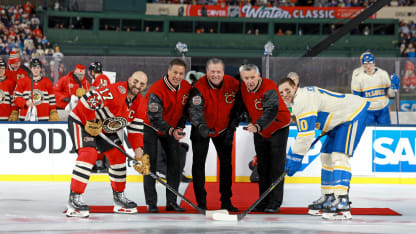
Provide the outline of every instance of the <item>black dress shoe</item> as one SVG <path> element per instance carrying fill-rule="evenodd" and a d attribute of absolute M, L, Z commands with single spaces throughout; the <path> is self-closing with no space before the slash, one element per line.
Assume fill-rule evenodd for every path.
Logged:
<path fill-rule="evenodd" d="M 166 211 L 173 211 L 180 212 L 184 212 L 185 210 L 186 209 L 182 208 L 175 203 L 170 203 L 166 205 Z"/>
<path fill-rule="evenodd" d="M 228 205 L 221 205 L 221 209 L 225 209 L 229 211 L 230 212 L 238 212 L 239 210 L 239 209 L 235 207 L 231 204 L 226 204 Z"/>
<path fill-rule="evenodd" d="M 157 206 L 155 205 L 148 205 L 147 209 L 149 213 L 158 213 L 159 211 Z"/>
<path fill-rule="evenodd" d="M 192 182 L 192 178 L 186 177 L 185 175 L 181 174 L 180 179 L 181 182 L 188 183 Z"/>
<path fill-rule="evenodd" d="M 265 212 L 265 208 L 263 207 L 256 207 L 251 211 L 254 212 Z"/>
<path fill-rule="evenodd" d="M 269 207 L 263 210 L 265 211 L 263 212 L 268 213 L 279 213 L 280 211 L 280 207 L 277 207 L 273 208 Z"/>

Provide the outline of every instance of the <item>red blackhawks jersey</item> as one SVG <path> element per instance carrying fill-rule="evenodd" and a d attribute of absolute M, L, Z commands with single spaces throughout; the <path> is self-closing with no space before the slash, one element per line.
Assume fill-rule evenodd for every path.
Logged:
<path fill-rule="evenodd" d="M 243 101 L 247 109 L 252 120 L 252 124 L 257 124 L 261 126 L 261 130 L 260 133 L 263 137 L 267 138 L 271 137 L 273 133 L 282 128 L 289 125 L 290 121 L 290 113 L 287 108 L 283 100 L 280 96 L 277 86 L 275 82 L 271 80 L 266 78 L 261 78 L 255 90 L 249 91 L 247 87 L 243 81 L 241 88 L 241 93 Z"/>
<path fill-rule="evenodd" d="M 13 94 L 15 87 L 16 83 L 13 79 L 6 76 L 5 75 L 4 79 L 0 79 L 0 120 L 2 121 L 6 120 L 7 121 L 12 109 L 13 98 Z"/>
<path fill-rule="evenodd" d="M 210 129 L 215 130 L 216 134 L 210 134 L 211 138 L 216 136 L 227 128 L 230 122 L 231 111 L 236 102 L 236 95 L 239 90 L 239 81 L 228 75 L 224 75 L 224 78 L 221 87 L 217 88 L 208 80 L 206 76 L 200 78 L 195 84 L 190 103 L 190 117 L 193 124 L 197 126 L 202 123 L 206 123 Z"/>
<path fill-rule="evenodd" d="M 15 96 L 14 104 L 20 109 L 19 114 L 19 120 L 24 121 L 29 107 L 26 106 L 26 101 L 32 98 L 37 110 L 37 114 L 38 120 L 42 121 L 49 120 L 50 110 L 56 110 L 56 102 L 51 80 L 45 77 L 43 77 L 37 80 L 33 80 L 33 96 L 32 93 L 32 80 L 27 76 L 18 80 L 14 94 Z"/>
<path fill-rule="evenodd" d="M 155 129 L 160 135 L 168 135 L 171 128 L 179 127 L 183 128 L 185 127 L 186 119 L 185 109 L 191 88 L 190 84 L 186 81 L 184 79 L 176 89 L 172 84 L 171 84 L 166 75 L 164 78 L 154 83 L 149 89 L 146 96 L 147 109 L 145 119 L 145 124 Z"/>
<path fill-rule="evenodd" d="M 100 119 L 102 122 L 102 128 L 104 133 L 115 133 L 122 128 L 127 127 L 128 136 L 128 140 L 134 150 L 139 147 L 143 147 L 143 121 L 144 113 L 140 108 L 143 98 L 141 94 L 138 94 L 132 101 L 127 99 L 128 84 L 126 80 L 125 82 L 118 82 L 103 88 L 88 92 L 87 94 L 82 97 L 70 114 L 70 116 L 79 122 L 85 125 L 88 120 Z"/>
<path fill-rule="evenodd" d="M 63 109 L 67 106 L 68 102 L 63 99 L 68 98 L 69 98 L 73 95 L 76 95 L 76 90 L 81 87 L 80 86 L 76 80 L 79 78 L 74 77 L 74 70 L 66 75 L 60 78 L 55 84 L 53 88 L 55 93 L 57 105 L 57 107 Z M 90 85 L 88 81 L 84 76 L 82 80 L 80 80 L 82 87 L 88 91 L 90 89 Z"/>
<path fill-rule="evenodd" d="M 101 88 L 106 86 L 110 84 L 111 82 L 109 78 L 104 74 L 99 74 L 94 80 L 91 86 L 95 87 L 96 88 Z"/>
<path fill-rule="evenodd" d="M 5 75 L 10 78 L 14 80 L 16 82 L 20 79 L 25 77 L 28 76 L 28 72 L 24 69 L 21 67 L 20 66 L 17 70 L 13 70 L 13 68 L 9 65 Z"/>

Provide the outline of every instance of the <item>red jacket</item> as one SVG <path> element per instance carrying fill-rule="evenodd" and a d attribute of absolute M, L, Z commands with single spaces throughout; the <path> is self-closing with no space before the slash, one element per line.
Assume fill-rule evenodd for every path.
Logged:
<path fill-rule="evenodd" d="M 243 101 L 247 109 L 252 120 L 251 123 L 260 125 L 261 129 L 260 133 L 263 137 L 267 138 L 271 137 L 273 133 L 280 129 L 289 125 L 290 121 L 290 113 L 287 108 L 283 100 L 280 96 L 277 86 L 275 82 L 271 80 L 266 78 L 262 78 L 259 83 L 258 87 L 254 91 L 249 91 L 246 85 L 242 82 L 241 89 L 241 93 Z"/>
<path fill-rule="evenodd" d="M 144 114 L 140 107 L 144 97 L 140 93 L 130 102 L 128 102 L 127 97 L 128 86 L 127 81 L 115 83 L 103 88 L 88 92 L 87 94 L 83 96 L 70 114 L 70 116 L 79 122 L 85 125 L 88 120 L 98 119 L 102 120 L 103 133 L 113 133 L 125 127 L 127 128 L 128 136 L 128 140 L 134 150 L 139 147 L 143 147 L 143 120 Z"/>
<path fill-rule="evenodd" d="M 74 71 L 72 71 L 58 80 L 53 87 L 53 89 L 55 93 L 57 105 L 58 108 L 65 109 L 69 101 L 70 100 L 63 100 L 66 98 L 70 98 L 71 96 L 76 94 L 76 90 L 81 87 L 80 86 L 76 80 L 74 76 Z M 80 82 L 82 86 L 82 88 L 86 89 L 88 91 L 90 87 L 90 85 L 88 81 L 84 76 L 82 80 Z"/>
<path fill-rule="evenodd" d="M 169 129 L 179 127 L 184 128 L 186 121 L 186 114 L 185 109 L 191 88 L 190 84 L 183 79 L 178 88 L 173 87 L 168 80 L 167 76 L 165 76 L 150 87 L 146 95 L 147 110 L 144 120 L 145 124 L 157 130 L 160 135 L 169 135 Z"/>
<path fill-rule="evenodd" d="M 0 120 L 7 121 L 12 109 L 13 95 L 16 83 L 13 79 L 6 76 L 4 80 L 0 80 Z"/>
<path fill-rule="evenodd" d="M 229 126 L 231 113 L 232 109 L 236 102 L 236 96 L 239 90 L 239 81 L 228 75 L 224 75 L 223 83 L 219 89 L 209 82 L 206 76 L 200 78 L 195 84 L 190 103 L 190 117 L 193 125 L 197 126 L 202 123 L 206 123 L 210 129 L 215 130 L 215 134 L 210 134 L 211 137 L 215 137 Z"/>
<path fill-rule="evenodd" d="M 12 70 L 11 66 L 9 65 L 8 69 L 6 71 L 6 76 L 12 79 L 16 82 L 20 79 L 26 76 L 28 76 L 28 72 L 24 69 L 21 67 L 20 67 L 16 70 Z"/>
<path fill-rule="evenodd" d="M 38 120 L 49 120 L 50 110 L 56 110 L 56 102 L 55 97 L 52 86 L 52 82 L 46 77 L 43 77 L 38 80 L 33 82 L 33 102 L 36 106 L 37 110 L 37 114 Z M 28 109 L 26 105 L 26 101 L 32 98 L 32 81 L 29 77 L 25 77 L 18 80 L 14 94 L 15 94 L 15 98 L 14 103 L 20 110 L 19 115 L 19 120 L 23 121 L 25 119 Z"/>

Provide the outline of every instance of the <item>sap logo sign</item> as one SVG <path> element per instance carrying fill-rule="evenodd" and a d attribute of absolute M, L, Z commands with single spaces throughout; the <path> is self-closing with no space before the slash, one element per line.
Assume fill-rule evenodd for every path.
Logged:
<path fill-rule="evenodd" d="M 320 156 L 320 152 L 322 147 L 322 143 L 325 139 L 327 137 L 324 137 L 313 146 L 304 157 L 302 162 L 302 166 L 300 170 L 301 171 L 302 171 L 307 167 L 319 156 Z M 295 143 L 295 138 L 297 134 L 297 131 L 291 129 L 289 132 L 289 136 L 287 146 L 287 153 L 291 153 Z M 317 135 L 319 135 L 321 131 L 316 131 Z"/>
<path fill-rule="evenodd" d="M 410 100 L 403 100 L 405 101 L 401 101 L 400 110 L 406 112 L 416 112 L 416 101 Z"/>
<path fill-rule="evenodd" d="M 416 172 L 416 157 L 415 153 L 416 135 L 416 131 L 377 130 L 373 130 L 373 147 L 374 151 L 373 156 L 373 172 Z"/>

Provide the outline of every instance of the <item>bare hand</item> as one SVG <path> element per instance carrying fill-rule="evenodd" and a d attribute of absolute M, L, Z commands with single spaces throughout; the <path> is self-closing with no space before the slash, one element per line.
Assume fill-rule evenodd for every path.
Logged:
<path fill-rule="evenodd" d="M 173 137 L 177 140 L 179 140 L 185 137 L 185 132 L 182 130 L 184 129 L 178 128 L 174 130 L 173 133 Z"/>
<path fill-rule="evenodd" d="M 254 124 L 250 123 L 249 123 L 247 127 L 247 131 L 254 133 L 258 132 L 257 131 L 257 128 Z"/>

